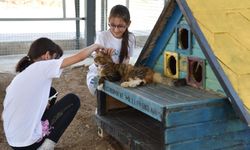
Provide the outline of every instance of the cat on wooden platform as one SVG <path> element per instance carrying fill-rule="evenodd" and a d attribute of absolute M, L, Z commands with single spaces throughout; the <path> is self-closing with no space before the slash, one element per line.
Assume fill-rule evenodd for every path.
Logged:
<path fill-rule="evenodd" d="M 108 80 L 112 82 L 117 81 L 121 81 L 121 86 L 124 87 L 136 87 L 140 85 L 143 85 L 151 83 L 164 83 L 171 86 L 175 85 L 176 81 L 176 80 L 168 78 L 164 78 L 160 73 L 154 72 L 151 68 L 143 66 L 134 66 L 130 64 L 117 64 L 113 62 L 111 56 L 107 54 L 102 51 L 97 51 L 94 60 L 94 62 L 98 69 L 99 82 L 98 83 L 98 89 L 102 89 L 103 84 L 104 80 Z"/>

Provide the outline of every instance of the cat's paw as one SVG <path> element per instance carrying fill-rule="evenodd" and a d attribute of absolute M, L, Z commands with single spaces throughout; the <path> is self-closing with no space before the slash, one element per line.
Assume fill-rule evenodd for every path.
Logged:
<path fill-rule="evenodd" d="M 136 87 L 142 84 L 144 82 L 141 80 L 132 80 L 125 82 L 121 83 L 121 86 L 124 87 Z"/>
<path fill-rule="evenodd" d="M 144 84 L 142 80 L 141 79 L 137 79 L 135 80 L 131 80 L 129 83 L 129 87 L 136 87 L 140 85 L 143 85 Z"/>
<path fill-rule="evenodd" d="M 101 84 L 97 86 L 98 91 L 99 90 L 103 90 L 103 84 Z"/>
<path fill-rule="evenodd" d="M 129 87 L 129 82 L 122 82 L 121 85 L 123 87 Z"/>

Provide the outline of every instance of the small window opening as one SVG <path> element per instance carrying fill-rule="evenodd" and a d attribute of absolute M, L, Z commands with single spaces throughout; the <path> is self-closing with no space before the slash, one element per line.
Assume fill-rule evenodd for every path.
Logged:
<path fill-rule="evenodd" d="M 185 50 L 189 48 L 189 38 L 188 40 L 189 36 L 189 31 L 187 29 L 183 28 L 179 28 L 178 33 L 178 48 L 181 49 Z"/>

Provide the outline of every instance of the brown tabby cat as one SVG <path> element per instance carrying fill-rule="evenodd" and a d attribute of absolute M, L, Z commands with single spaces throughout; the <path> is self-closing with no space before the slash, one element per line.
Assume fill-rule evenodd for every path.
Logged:
<path fill-rule="evenodd" d="M 96 57 L 95 55 L 94 62 L 97 67 L 98 67 L 99 79 L 99 83 L 98 81 L 99 86 L 98 89 L 102 88 L 104 81 L 104 80 L 115 81 L 122 81 L 121 86 L 124 87 L 135 87 L 140 85 L 144 85 L 150 83 L 161 83 L 162 81 L 162 76 L 158 73 L 154 72 L 152 69 L 143 66 L 139 67 L 132 66 L 131 64 L 114 64 L 110 56 L 101 51 L 98 52 L 96 52 Z"/>

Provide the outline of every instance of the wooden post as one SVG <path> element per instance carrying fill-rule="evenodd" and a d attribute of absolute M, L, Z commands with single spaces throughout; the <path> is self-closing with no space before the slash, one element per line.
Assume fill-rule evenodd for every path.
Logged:
<path fill-rule="evenodd" d="M 106 94 L 102 91 L 97 90 L 97 114 L 101 116 L 101 115 L 105 115 L 106 111 Z"/>

